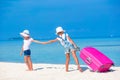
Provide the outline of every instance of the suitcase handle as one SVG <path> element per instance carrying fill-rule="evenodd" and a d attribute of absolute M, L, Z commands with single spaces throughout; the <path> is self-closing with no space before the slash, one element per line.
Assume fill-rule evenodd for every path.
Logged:
<path fill-rule="evenodd" d="M 86 61 L 87 64 L 91 64 L 92 62 L 90 57 L 87 57 L 85 61 Z"/>

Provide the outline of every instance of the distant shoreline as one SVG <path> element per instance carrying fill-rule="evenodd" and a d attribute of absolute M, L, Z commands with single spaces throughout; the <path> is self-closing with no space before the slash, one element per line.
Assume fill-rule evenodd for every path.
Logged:
<path fill-rule="evenodd" d="M 105 39 L 109 38 L 113 38 L 111 39 L 116 38 L 120 38 L 120 36 L 115 36 L 117 37 L 70 37 L 73 39 L 96 39 L 107 38 Z M 0 41 L 4 41 L 7 40 L 5 41 L 9 40 L 13 41 L 14 40 L 22 40 L 24 38 L 20 37 L 12 37 L 10 38 L 4 39 L 0 39 Z M 38 40 L 46 40 L 55 39 L 52 37 L 50 38 L 35 38 Z"/>

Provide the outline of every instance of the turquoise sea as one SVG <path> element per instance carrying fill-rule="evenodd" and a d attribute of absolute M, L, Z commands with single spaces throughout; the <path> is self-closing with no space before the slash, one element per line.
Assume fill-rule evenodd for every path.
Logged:
<path fill-rule="evenodd" d="M 102 52 L 112 60 L 115 64 L 115 66 L 120 66 L 120 38 L 88 38 L 90 39 L 86 38 L 81 38 L 79 39 L 73 39 L 74 41 L 81 49 L 88 46 L 92 46 L 92 47 L 96 48 Z M 32 55 L 31 54 L 32 62 L 35 63 L 41 63 L 60 64 L 64 64 L 65 62 L 65 56 L 63 47 L 58 43 L 54 43 L 45 45 L 40 44 L 32 43 L 31 47 Z M 3 40 L 5 41 L 0 41 L 0 62 L 8 62 L 23 63 L 24 61 L 24 57 L 19 55 L 21 49 L 22 43 L 24 41 L 20 40 Z M 85 63 L 80 59 L 79 54 L 81 53 L 77 52 L 77 55 L 79 59 L 80 64 L 84 65 Z M 71 57 L 70 64 L 74 64 L 75 63 L 72 57 L 71 55 Z M 40 40 L 43 41 L 48 41 L 46 40 Z"/>

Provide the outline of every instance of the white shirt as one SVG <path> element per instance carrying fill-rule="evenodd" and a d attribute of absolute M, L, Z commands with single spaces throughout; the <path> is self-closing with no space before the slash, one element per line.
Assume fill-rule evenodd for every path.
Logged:
<path fill-rule="evenodd" d="M 34 38 L 29 38 L 31 39 L 25 40 L 24 39 L 23 50 L 27 50 L 30 49 L 30 45 L 33 39 Z"/>
<path fill-rule="evenodd" d="M 64 34 L 62 34 L 62 36 L 57 37 L 58 40 L 60 41 L 60 42 L 63 47 L 65 45 L 65 42 L 63 40 L 65 40 L 65 37 L 68 42 L 70 42 L 67 37 L 68 37 L 68 34 L 67 33 L 66 34 L 65 33 Z M 60 37 L 62 37 L 60 38 Z M 61 39 L 61 38 L 63 38 Z M 63 39 L 63 40 L 62 40 Z"/>

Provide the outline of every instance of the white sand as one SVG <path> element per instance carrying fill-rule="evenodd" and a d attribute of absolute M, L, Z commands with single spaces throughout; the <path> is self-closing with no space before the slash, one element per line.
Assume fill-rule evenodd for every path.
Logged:
<path fill-rule="evenodd" d="M 74 65 L 70 65 L 69 68 L 70 72 L 65 72 L 65 65 L 51 64 L 33 64 L 35 71 L 26 71 L 26 65 L 23 63 L 6 63 L 0 62 L 0 80 L 120 80 L 120 67 L 111 67 L 112 71 L 113 72 L 100 73 L 94 72 L 90 72 L 88 68 L 85 66 L 80 66 L 84 69 L 84 73 L 83 71 L 82 73 L 77 70 L 76 71 L 76 66 Z"/>

